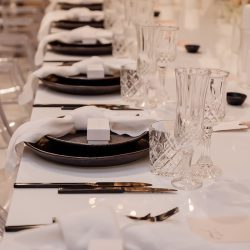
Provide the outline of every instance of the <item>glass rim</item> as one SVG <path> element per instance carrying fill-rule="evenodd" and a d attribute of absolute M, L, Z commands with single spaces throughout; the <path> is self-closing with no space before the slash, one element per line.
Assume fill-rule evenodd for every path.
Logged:
<path fill-rule="evenodd" d="M 164 122 L 173 122 L 171 123 L 175 124 L 175 120 L 171 119 L 167 120 L 168 119 L 161 119 L 163 120 L 158 120 L 151 123 L 149 129 L 151 129 L 149 130 L 154 129 L 153 126 L 154 125 Z M 173 128 L 174 130 L 174 127 Z"/>
<path fill-rule="evenodd" d="M 175 72 L 180 73 L 189 71 L 193 70 L 198 72 L 199 71 L 205 75 L 206 74 L 208 74 L 209 77 L 211 74 L 211 70 L 208 68 L 191 67 L 177 67 L 179 68 L 175 68 Z M 196 72 L 189 72 L 187 73 L 191 75 L 196 74 Z"/>
<path fill-rule="evenodd" d="M 220 69 L 214 68 L 210 68 L 212 69 L 209 69 L 211 73 L 210 76 L 210 78 L 215 78 L 224 77 L 228 77 L 230 73 L 231 72 Z"/>
<path fill-rule="evenodd" d="M 121 69 L 126 69 L 126 67 L 133 66 L 135 66 L 135 68 L 133 69 L 137 70 L 137 62 L 129 62 L 131 63 L 126 63 L 122 65 L 121 64 Z"/>
<path fill-rule="evenodd" d="M 154 23 L 150 24 L 146 24 L 138 22 L 135 24 L 141 28 L 160 28 L 172 31 L 178 31 L 180 28 L 178 26 L 170 25 L 163 25 L 155 23 L 154 25 Z"/>

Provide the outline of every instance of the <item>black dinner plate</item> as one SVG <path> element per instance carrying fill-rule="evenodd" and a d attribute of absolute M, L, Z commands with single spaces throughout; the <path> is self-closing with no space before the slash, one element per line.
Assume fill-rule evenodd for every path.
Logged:
<path fill-rule="evenodd" d="M 93 4 L 95 3 L 91 4 L 76 4 L 63 2 L 59 2 L 61 3 L 58 3 L 61 9 L 66 10 L 68 10 L 72 8 L 79 8 L 83 7 L 87 8 L 91 10 L 102 10 L 103 8 L 103 4 L 99 3 Z"/>
<path fill-rule="evenodd" d="M 61 29 L 65 29 L 69 30 L 85 26 L 90 26 L 96 28 L 104 28 L 104 21 L 90 21 L 86 22 L 74 20 L 62 20 L 54 22 L 54 26 Z"/>
<path fill-rule="evenodd" d="M 111 132 L 110 136 L 111 140 L 106 144 L 97 144 L 99 145 L 88 144 L 87 137 L 87 133 L 86 129 L 81 131 L 77 131 L 74 133 L 70 133 L 59 138 L 48 135 L 45 137 L 50 140 L 55 141 L 62 144 L 60 145 L 63 146 L 66 144 L 71 144 L 69 145 L 80 147 L 84 149 L 87 147 L 92 147 L 94 151 L 95 150 L 102 149 L 108 147 L 109 147 L 111 151 L 114 147 L 118 147 L 122 148 L 123 147 L 127 147 L 135 143 L 139 140 L 145 137 L 149 133 L 145 132 L 139 136 L 133 137 L 132 137 L 128 135 L 119 135 L 112 132 Z"/>
<path fill-rule="evenodd" d="M 82 95 L 99 95 L 115 93 L 120 91 L 120 85 L 116 85 L 96 86 L 91 86 L 77 85 L 63 84 L 45 80 L 44 78 L 42 81 L 45 86 L 51 89 L 56 91 L 65 93 L 69 94 Z"/>
<path fill-rule="evenodd" d="M 55 42 L 50 42 L 49 45 L 51 46 L 51 50 L 55 52 L 60 54 L 73 55 L 95 56 L 102 55 L 112 55 L 112 45 L 111 43 L 107 44 L 102 44 L 98 42 L 97 44 L 83 44 L 79 42 L 80 43 L 73 43 L 69 44 L 58 41 L 53 41 Z"/>
<path fill-rule="evenodd" d="M 69 144 L 65 144 L 62 148 L 58 142 L 46 139 L 45 137 L 36 143 L 25 143 L 32 151 L 32 152 L 45 159 L 51 161 L 64 164 L 84 167 L 97 166 L 112 166 L 119 165 L 135 161 L 141 158 L 148 156 L 149 147 L 148 134 L 142 138 L 134 143 L 122 148 L 117 147 L 113 147 L 111 151 L 109 147 L 105 147 L 101 150 L 95 150 L 91 147 L 87 147 L 83 150 L 80 149 L 80 147 L 76 147 Z"/>
<path fill-rule="evenodd" d="M 96 79 L 88 79 L 85 77 L 64 77 L 52 75 L 49 76 L 41 79 L 40 79 L 45 86 L 53 90 L 69 94 L 86 95 L 99 95 L 115 93 L 120 91 L 120 77 L 118 76 L 108 76 L 104 78 Z"/>
<path fill-rule="evenodd" d="M 82 74 L 80 75 L 68 77 L 54 75 L 50 75 L 47 77 L 40 80 L 45 81 L 43 80 L 67 85 L 91 86 L 105 86 L 120 85 L 120 76 L 116 75 L 112 76 L 113 75 L 105 75 L 105 77 L 103 78 L 86 78 L 88 77 L 84 74 Z"/>

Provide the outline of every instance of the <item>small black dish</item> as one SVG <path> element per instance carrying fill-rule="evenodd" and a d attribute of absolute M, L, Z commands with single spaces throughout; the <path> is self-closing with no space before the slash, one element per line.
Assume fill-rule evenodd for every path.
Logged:
<path fill-rule="evenodd" d="M 242 93 L 234 92 L 228 92 L 227 95 L 227 101 L 229 105 L 231 105 L 238 106 L 243 104 L 247 97 L 248 96 Z"/>
<path fill-rule="evenodd" d="M 185 47 L 188 53 L 197 53 L 200 47 L 200 45 L 192 44 L 189 44 L 185 45 Z"/>
<path fill-rule="evenodd" d="M 161 13 L 160 11 L 156 10 L 154 12 L 154 17 L 159 17 Z"/>

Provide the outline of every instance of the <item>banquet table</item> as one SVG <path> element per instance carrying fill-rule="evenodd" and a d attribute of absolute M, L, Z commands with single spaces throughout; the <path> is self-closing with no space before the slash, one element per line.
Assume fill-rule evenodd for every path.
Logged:
<path fill-rule="evenodd" d="M 191 192 L 180 191 L 176 194 L 90 194 L 58 195 L 56 189 L 14 189 L 12 200 L 6 225 L 50 224 L 53 217 L 64 216 L 71 213 L 89 208 L 96 208 L 109 207 L 113 208 L 116 213 L 123 215 L 133 215 L 142 216 L 148 213 L 157 214 L 164 212 L 174 207 L 178 206 L 181 212 L 174 217 L 169 223 L 178 223 L 181 227 L 186 225 L 188 216 L 192 217 L 195 213 L 190 210 L 189 203 L 195 193 L 205 192 L 209 185 L 205 181 L 203 189 Z M 45 160 L 35 155 L 26 147 L 20 165 L 16 182 L 24 183 L 31 182 L 84 182 L 107 181 L 138 181 L 151 183 L 157 187 L 171 187 L 170 182 L 171 178 L 153 175 L 149 170 L 149 158 L 142 159 L 135 162 L 118 166 L 106 167 L 78 167 L 53 163 Z M 244 181 L 249 175 L 249 170 L 248 163 L 250 160 L 248 143 L 250 138 L 250 132 L 245 131 L 230 131 L 214 133 L 212 140 L 212 156 L 215 163 L 222 168 L 223 174 L 221 180 L 233 180 L 239 182 Z M 249 119 L 250 113 L 250 102 L 248 98 L 242 107 L 227 106 L 227 120 L 239 120 L 244 121 Z M 46 117 L 50 117 L 61 116 L 70 111 L 61 110 L 60 108 L 33 108 L 31 120 L 36 120 Z M 44 94 L 45 98 L 41 98 L 49 103 L 54 99 L 61 102 L 82 103 L 82 98 L 77 96 L 73 98 L 67 98 L 60 94 L 56 93 L 43 93 L 43 90 L 39 88 L 37 94 L 35 103 Z M 249 243 L 231 243 L 230 246 L 236 244 L 237 249 L 249 249 Z M 243 91 L 240 87 L 231 81 L 228 86 L 228 90 L 232 90 Z M 107 98 L 111 103 L 122 100 L 118 96 L 113 99 Z M 91 99 L 88 101 L 92 101 L 98 102 L 97 98 Z M 100 102 L 104 102 L 107 100 L 100 98 Z M 123 112 L 139 112 L 137 111 L 120 111 Z M 244 93 L 250 93 L 245 90 Z M 51 99 L 47 97 L 51 95 Z"/>
<path fill-rule="evenodd" d="M 181 230 L 189 226 L 188 218 L 193 218 L 206 211 L 202 211 L 203 195 L 206 199 L 206 193 L 212 184 L 205 181 L 202 188 L 194 191 L 179 191 L 173 194 L 79 194 L 59 195 L 56 189 L 14 189 L 6 225 L 51 224 L 54 217 L 66 216 L 72 213 L 89 209 L 103 208 L 110 207 L 118 214 L 123 216 L 130 215 L 142 216 L 148 213 L 154 214 L 160 214 L 174 207 L 179 207 L 181 211 L 169 220 L 161 223 L 167 237 L 170 225 L 177 225 Z M 72 182 L 129 181 L 152 183 L 156 187 L 171 187 L 171 177 L 158 176 L 151 173 L 149 158 L 145 158 L 131 163 L 116 166 L 100 167 L 79 167 L 50 162 L 35 155 L 29 148 L 25 147 L 18 172 L 16 182 L 20 183 L 39 182 Z M 250 174 L 249 164 L 250 160 L 249 148 L 250 136 L 250 130 L 241 130 L 239 131 L 227 131 L 214 133 L 212 139 L 212 157 L 214 161 L 222 170 L 222 176 L 217 179 L 218 183 L 228 180 L 246 184 Z M 58 103 L 81 104 L 115 104 L 125 103 L 118 94 L 99 96 L 89 96 L 73 95 L 55 92 L 39 84 L 33 104 L 54 104 Z M 192 55 L 180 49 L 176 61 L 171 67 L 187 65 L 192 66 L 220 66 L 219 61 L 210 61 L 210 56 L 205 49 L 200 54 Z M 227 105 L 227 112 L 225 120 L 234 121 L 245 121 L 250 120 L 250 99 L 248 98 L 243 106 L 237 107 Z M 250 241 L 242 242 L 215 242 L 202 239 L 202 249 L 250 249 Z M 43 118 L 63 116 L 69 112 L 60 108 L 44 107 L 34 107 L 32 112 L 31 121 L 35 121 Z M 75 61 L 76 57 L 57 55 L 48 50 L 44 60 L 46 65 L 54 65 L 56 61 Z M 184 233 L 181 240 L 177 234 L 171 241 L 178 243 L 179 249 L 191 249 L 193 238 Z M 238 91 L 243 92 L 250 96 L 250 90 L 238 85 L 236 81 L 231 79 L 228 84 L 227 91 Z M 159 111 L 159 119 L 174 119 L 173 103 L 169 109 Z M 174 81 L 172 76 L 170 91 L 175 97 Z M 214 199 L 221 199 L 221 192 L 214 192 Z M 120 111 L 132 114 L 136 114 L 142 111 Z M 6 233 L 6 237 L 10 237 L 11 233 Z M 217 204 L 218 211 L 222 208 Z M 158 234 L 157 229 L 152 234 Z M 163 245 L 161 249 L 168 249 Z"/>

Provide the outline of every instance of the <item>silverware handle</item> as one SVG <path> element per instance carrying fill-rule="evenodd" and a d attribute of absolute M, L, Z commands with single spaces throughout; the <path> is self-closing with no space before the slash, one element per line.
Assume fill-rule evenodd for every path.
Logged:
<path fill-rule="evenodd" d="M 94 184 L 92 185 L 91 183 L 87 184 L 81 183 L 15 183 L 14 186 L 14 188 L 24 189 L 33 188 L 38 188 L 36 189 L 43 188 L 73 188 L 85 188 L 83 187 L 89 188 L 95 186 Z"/>

